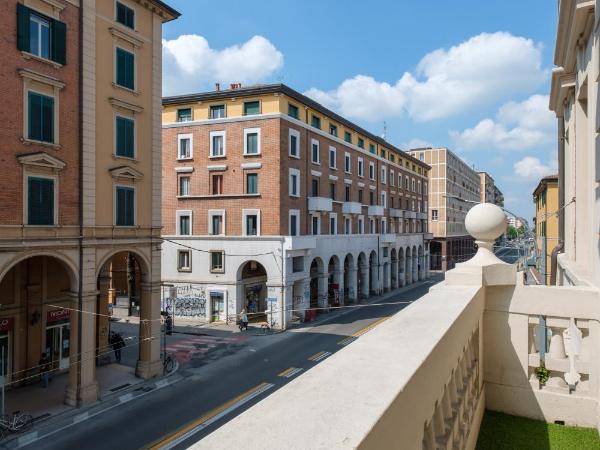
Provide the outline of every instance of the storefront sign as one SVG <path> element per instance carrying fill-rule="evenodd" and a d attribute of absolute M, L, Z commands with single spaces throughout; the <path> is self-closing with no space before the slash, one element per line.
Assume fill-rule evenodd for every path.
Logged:
<path fill-rule="evenodd" d="M 70 319 L 70 309 L 58 309 L 52 310 L 47 312 L 47 317 L 46 322 L 49 324 L 55 324 L 64 322 L 68 322 Z"/>
<path fill-rule="evenodd" d="M 221 291 L 209 291 L 209 295 L 212 297 L 223 297 L 224 295 L 225 294 Z"/>
<path fill-rule="evenodd" d="M 0 319 L 0 332 L 12 331 L 14 327 L 14 318 L 10 317 L 12 318 L 4 318 Z"/>

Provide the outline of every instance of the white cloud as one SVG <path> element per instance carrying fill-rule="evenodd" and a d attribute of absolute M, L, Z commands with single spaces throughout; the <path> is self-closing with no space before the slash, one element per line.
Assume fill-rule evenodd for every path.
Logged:
<path fill-rule="evenodd" d="M 211 83 L 220 82 L 225 84 L 234 82 L 253 83 L 260 81 L 272 74 L 283 66 L 283 56 L 270 41 L 261 36 L 255 36 L 241 45 L 236 45 L 220 50 L 211 49 L 208 42 L 203 36 L 193 35 L 182 35 L 172 40 L 163 40 L 163 90 L 165 95 L 171 95 L 181 93 L 187 93 L 207 88 Z"/>
<path fill-rule="evenodd" d="M 520 93 L 536 88 L 547 78 L 548 72 L 542 68 L 541 46 L 526 38 L 514 36 L 506 32 L 496 32 L 477 35 L 462 43 L 449 49 L 438 49 L 424 56 L 417 66 L 415 74 L 406 72 L 393 84 L 378 81 L 368 75 L 358 75 L 344 81 L 334 90 L 326 92 L 313 88 L 307 91 L 307 95 L 348 116 L 371 121 L 377 121 L 387 117 L 407 115 L 414 119 L 423 121 L 446 117 Z"/>
<path fill-rule="evenodd" d="M 556 173 L 557 169 L 557 164 L 555 160 L 548 164 L 544 164 L 536 157 L 527 156 L 513 164 L 516 174 L 528 180 L 536 180 L 551 174 Z"/>
<path fill-rule="evenodd" d="M 498 111 L 495 119 L 486 118 L 478 123 L 475 127 L 467 129 L 461 132 L 455 131 L 450 131 L 450 136 L 458 148 L 484 150 L 493 148 L 503 150 L 520 150 L 538 147 L 552 142 L 555 138 L 555 129 L 556 121 L 548 107 L 548 95 L 534 95 L 522 102 L 509 102 L 503 105 Z"/>
<path fill-rule="evenodd" d="M 423 140 L 418 138 L 414 138 L 410 140 L 410 141 L 402 143 L 400 146 L 402 149 L 407 150 L 418 148 L 433 147 L 433 144 L 425 140 Z"/>

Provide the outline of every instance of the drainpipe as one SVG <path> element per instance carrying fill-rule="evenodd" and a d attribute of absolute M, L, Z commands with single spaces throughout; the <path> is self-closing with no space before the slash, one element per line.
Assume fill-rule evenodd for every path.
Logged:
<path fill-rule="evenodd" d="M 77 378 L 76 401 L 77 407 L 81 406 L 81 390 L 82 378 L 81 374 L 82 348 L 82 320 L 83 298 L 82 294 L 83 286 L 83 43 L 83 30 L 85 2 L 80 2 L 78 35 L 79 43 L 78 61 L 79 67 L 79 90 L 79 103 L 78 107 L 79 117 L 79 178 L 78 182 L 79 198 L 79 209 L 78 213 L 79 223 L 79 232 L 78 255 L 79 259 L 78 296 L 77 351 L 79 355 L 77 365 Z"/>

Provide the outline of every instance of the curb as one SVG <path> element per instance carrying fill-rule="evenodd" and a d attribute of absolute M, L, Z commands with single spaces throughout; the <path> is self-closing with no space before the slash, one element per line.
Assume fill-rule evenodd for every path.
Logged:
<path fill-rule="evenodd" d="M 181 381 L 186 378 L 182 375 L 177 373 L 178 365 L 171 374 L 162 377 L 137 384 L 117 393 L 110 394 L 103 399 L 91 405 L 66 411 L 50 417 L 41 421 L 38 428 L 23 434 L 15 434 L 0 444 L 3 449 L 16 450 L 57 433 L 74 425 L 80 424 L 105 412 L 140 398 Z"/>

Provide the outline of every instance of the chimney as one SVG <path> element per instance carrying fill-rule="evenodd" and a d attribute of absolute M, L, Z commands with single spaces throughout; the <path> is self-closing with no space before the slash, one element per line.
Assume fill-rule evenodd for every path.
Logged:
<path fill-rule="evenodd" d="M 215 89 L 216 91 L 220 91 L 220 83 L 215 83 Z"/>

